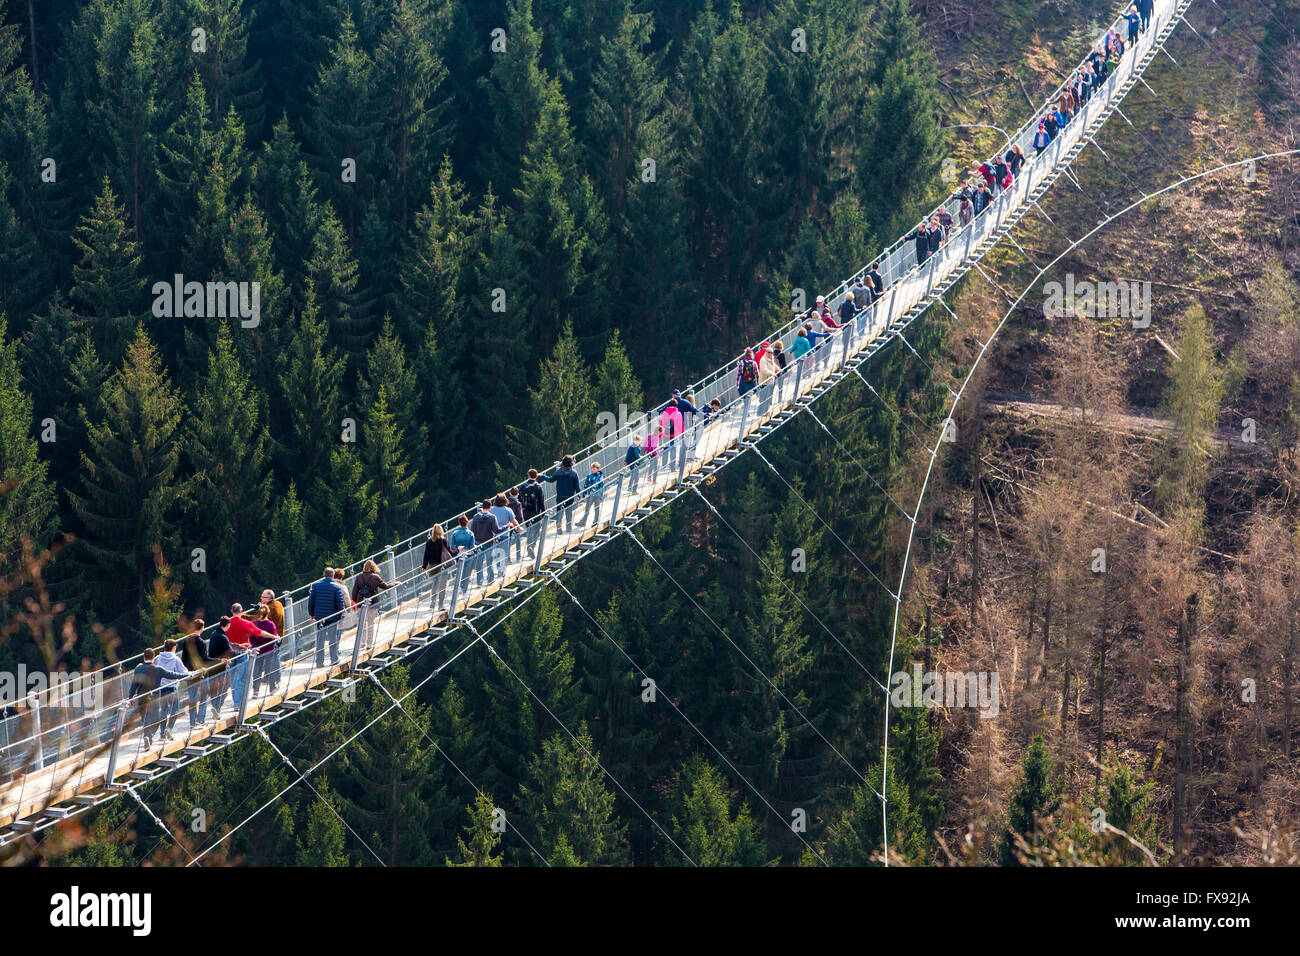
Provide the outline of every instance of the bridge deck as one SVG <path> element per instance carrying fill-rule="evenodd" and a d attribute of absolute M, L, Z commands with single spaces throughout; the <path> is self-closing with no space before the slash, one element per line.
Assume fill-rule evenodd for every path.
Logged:
<path fill-rule="evenodd" d="M 508 560 L 500 579 L 480 587 L 469 573 L 457 590 L 451 569 L 432 580 L 418 571 L 419 540 L 408 541 L 400 587 L 380 598 L 372 636 L 358 648 L 357 610 L 341 629 L 338 663 L 316 664 L 316 632 L 310 620 L 290 632 L 277 656 L 281 672 L 278 692 L 248 697 L 243 725 L 239 721 L 239 702 L 228 701 L 216 721 L 192 722 L 189 711 L 191 689 L 203 698 L 219 694 L 230 675 L 206 678 L 178 689 L 174 739 L 145 742 L 139 708 L 115 701 L 0 751 L 0 845 L 110 798 L 127 785 L 164 774 L 333 694 L 357 680 L 362 663 L 380 667 L 442 636 L 463 621 L 504 603 L 545 579 L 541 572 L 574 562 L 613 534 L 663 506 L 682 489 L 737 457 L 746 445 L 784 422 L 903 331 L 995 245 L 1064 171 L 1104 123 L 1161 48 L 1192 0 L 1158 0 L 1153 26 L 1115 68 L 1111 76 L 1041 157 L 1034 157 L 1025 137 L 1032 137 L 1032 120 L 1016 136 L 1028 159 L 1019 179 L 970 225 L 955 230 L 945 246 L 922 266 L 906 267 L 910 244 L 896 243 L 886 255 L 885 276 L 898 275 L 878 302 L 830 339 L 811 358 L 792 364 L 775 386 L 738 398 L 732 368 L 725 366 L 695 386 L 697 406 L 717 396 L 725 408 L 716 422 L 689 430 L 687 463 L 678 469 L 662 461 L 656 475 L 643 459 L 635 492 L 630 471 L 620 465 L 629 432 L 624 428 L 575 463 L 581 474 L 593 459 L 605 466 L 606 490 L 595 520 L 586 528 L 560 532 L 554 505 L 542 520 L 543 560 Z M 848 282 L 827 298 L 833 308 L 843 299 Z M 773 335 L 791 342 L 792 324 Z M 581 500 L 574 507 L 575 526 L 585 506 Z"/>

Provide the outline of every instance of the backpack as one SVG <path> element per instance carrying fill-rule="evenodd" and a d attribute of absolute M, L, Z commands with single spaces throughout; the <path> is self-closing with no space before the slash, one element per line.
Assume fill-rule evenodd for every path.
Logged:
<path fill-rule="evenodd" d="M 544 497 L 542 490 L 535 482 L 524 486 L 521 490 L 520 498 L 522 507 L 526 517 L 533 517 L 545 510 Z"/>
<path fill-rule="evenodd" d="M 740 379 L 743 384 L 754 384 L 757 377 L 757 370 L 756 363 L 752 360 L 742 360 L 740 374 Z"/>

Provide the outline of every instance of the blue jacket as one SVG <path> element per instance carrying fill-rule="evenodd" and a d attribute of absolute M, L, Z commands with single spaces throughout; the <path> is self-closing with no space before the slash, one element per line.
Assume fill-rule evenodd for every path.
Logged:
<path fill-rule="evenodd" d="M 636 445 L 629 445 L 625 458 L 625 464 L 634 469 L 643 454 L 642 449 Z"/>
<path fill-rule="evenodd" d="M 597 500 L 603 499 L 604 489 L 604 480 L 603 473 L 599 472 L 586 474 L 583 483 L 584 497 L 593 498 Z"/>
<path fill-rule="evenodd" d="M 796 336 L 793 341 L 792 350 L 793 354 L 796 359 L 806 354 L 812 349 L 812 345 L 806 336 Z"/>
<path fill-rule="evenodd" d="M 346 607 L 343 591 L 333 578 L 321 578 L 310 587 L 308 598 L 308 614 L 320 624 L 334 623 L 338 621 Z"/>
<path fill-rule="evenodd" d="M 457 527 L 448 537 L 449 543 L 459 551 L 475 548 L 476 542 L 471 532 L 465 527 Z"/>

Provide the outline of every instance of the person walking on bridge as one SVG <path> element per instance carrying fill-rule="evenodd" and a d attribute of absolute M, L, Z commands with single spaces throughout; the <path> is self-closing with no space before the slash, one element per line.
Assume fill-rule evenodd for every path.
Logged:
<path fill-rule="evenodd" d="M 536 469 L 529 469 L 528 479 L 520 490 L 520 501 L 523 520 L 526 530 L 525 536 L 527 553 L 530 558 L 535 556 L 536 545 L 541 532 L 542 522 L 539 518 L 545 511 L 545 503 L 544 490 L 538 480 L 538 473 Z"/>
<path fill-rule="evenodd" d="M 367 559 L 363 566 L 362 572 L 354 582 L 351 599 L 354 604 L 363 605 L 364 631 L 363 647 L 370 647 L 374 639 L 379 611 L 377 598 L 381 591 L 393 588 L 394 584 L 386 581 L 380 574 L 377 564 L 371 559 Z"/>
<path fill-rule="evenodd" d="M 754 357 L 754 349 L 747 347 L 738 362 L 737 366 L 736 383 L 739 397 L 743 397 L 758 385 L 759 369 Z"/>
<path fill-rule="evenodd" d="M 1127 22 L 1128 28 L 1128 45 L 1135 45 L 1141 29 L 1141 17 L 1138 11 L 1136 4 L 1129 6 L 1128 11 L 1124 14 L 1124 18 Z"/>
<path fill-rule="evenodd" d="M 541 480 L 550 483 L 555 483 L 558 509 L 556 526 L 557 532 L 562 518 L 566 532 L 572 532 L 573 516 L 573 499 L 578 493 L 580 480 L 573 466 L 573 458 L 566 454 L 560 461 L 555 462 L 556 470 L 553 475 L 542 475 Z"/>
<path fill-rule="evenodd" d="M 590 466 L 589 473 L 584 479 L 583 484 L 584 512 L 578 527 L 586 528 L 589 515 L 593 517 L 593 525 L 600 525 L 600 508 L 604 498 L 604 479 L 599 462 L 593 461 Z"/>
<path fill-rule="evenodd" d="M 436 609 L 441 606 L 445 591 L 448 569 L 452 567 L 451 560 L 455 552 L 449 540 L 445 536 L 442 524 L 434 524 L 424 549 L 422 560 L 422 571 L 427 573 L 434 584 L 435 590 L 432 607 Z"/>
<path fill-rule="evenodd" d="M 334 568 L 326 566 L 323 572 L 323 577 L 311 586 L 308 595 L 308 616 L 317 623 L 315 667 L 323 667 L 326 647 L 328 646 L 332 665 L 337 665 L 339 658 L 339 624 L 348 605 L 346 593 L 334 576 Z"/>
<path fill-rule="evenodd" d="M 625 456 L 624 463 L 627 468 L 629 480 L 629 488 L 631 492 L 636 492 L 639 481 L 640 470 L 639 466 L 641 458 L 644 454 L 641 445 L 641 437 L 633 432 Z"/>
<path fill-rule="evenodd" d="M 1148 31 L 1154 7 L 1154 0 L 1137 0 L 1136 6 L 1140 19 L 1141 31 Z"/>

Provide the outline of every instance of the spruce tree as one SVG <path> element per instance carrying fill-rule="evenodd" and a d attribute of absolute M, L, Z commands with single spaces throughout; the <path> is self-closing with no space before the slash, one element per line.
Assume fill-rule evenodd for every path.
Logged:
<path fill-rule="evenodd" d="M 82 315 L 93 322 L 97 344 L 106 357 L 115 357 L 131 326 L 142 312 L 142 294 L 145 284 L 141 271 L 141 256 L 138 243 L 132 238 L 126 225 L 124 208 L 120 205 L 106 175 L 99 193 L 90 209 L 82 218 L 71 240 L 79 253 L 79 260 L 72 270 L 71 299 Z"/>
<path fill-rule="evenodd" d="M 208 579 L 222 597 L 228 597 L 243 585 L 262 540 L 266 523 L 271 483 L 269 471 L 269 440 L 264 422 L 265 400 L 248 381 L 248 372 L 237 363 L 230 329 L 225 324 L 218 328 L 216 346 L 208 357 L 208 369 L 193 403 L 187 431 L 188 454 L 193 476 L 193 499 L 192 542 L 206 549 Z"/>
<path fill-rule="evenodd" d="M 489 771 L 483 781 L 490 789 L 510 788 L 522 778 L 527 756 L 537 751 L 556 720 L 572 728 L 584 710 L 584 694 L 576 677 L 574 656 L 562 634 L 562 619 L 551 589 L 546 589 L 502 625 L 503 633 L 498 642 L 499 660 L 494 656 L 482 679 L 487 707 L 482 717 L 487 737 Z M 529 688 L 541 698 L 541 703 L 530 694 Z"/>
<path fill-rule="evenodd" d="M 33 432 L 32 400 L 23 391 L 17 353 L 18 342 L 7 338 L 5 317 L 0 313 L 0 566 L 11 571 L 15 568 L 25 538 L 38 550 L 47 545 L 57 525 L 57 499 L 54 487 L 48 479 L 49 464 L 39 457 L 37 439 Z"/>
<path fill-rule="evenodd" d="M 675 839 L 685 853 L 699 866 L 758 866 L 763 864 L 765 854 L 758 827 L 743 802 L 733 810 L 733 795 L 724 775 L 707 761 L 698 757 L 692 759 L 674 780 L 672 826 Z M 666 844 L 662 849 L 663 863 L 677 865 L 685 862 L 676 848 Z"/>
<path fill-rule="evenodd" d="M 321 542 L 311 530 L 306 509 L 298 496 L 295 483 L 291 481 L 285 493 L 273 506 L 262 542 L 252 561 L 252 575 L 248 585 L 253 590 L 269 586 L 274 590 L 306 581 L 319 571 L 321 563 Z"/>
<path fill-rule="evenodd" d="M 311 92 L 311 108 L 307 123 L 306 139 L 312 151 L 321 182 L 331 203 L 339 210 L 342 227 L 353 240 L 358 236 L 366 204 L 377 195 L 380 166 L 377 144 L 381 141 L 381 110 L 377 109 L 375 67 L 372 58 L 360 44 L 351 14 L 345 11 L 327 61 L 321 68 Z M 355 178 L 344 178 L 345 162 L 355 162 Z"/>
<path fill-rule="evenodd" d="M 371 490 L 377 514 L 375 525 L 376 544 L 381 546 L 395 543 L 411 533 L 412 516 L 423 498 L 423 493 L 414 490 L 419 474 L 410 467 L 406 437 L 390 410 L 388 385 L 380 384 L 362 422 L 360 449 L 365 475 Z"/>
<path fill-rule="evenodd" d="M 428 737 L 429 724 L 427 707 L 409 698 L 403 705 L 404 714 L 398 711 L 380 721 L 341 754 L 341 767 L 335 774 L 342 814 L 388 866 L 427 866 L 436 860 L 437 849 L 450 849 L 449 817 L 441 761 Z M 383 682 L 393 696 L 401 699 L 409 688 L 409 673 L 403 665 L 396 665 L 384 672 Z M 366 720 L 372 719 L 389 706 L 388 696 L 375 692 L 371 694 Z M 364 858 L 369 866 L 375 862 L 367 851 Z"/>
<path fill-rule="evenodd" d="M 1019 834 L 1032 844 L 1046 818 L 1058 810 L 1063 785 L 1059 774 L 1054 769 L 1042 736 L 1037 734 L 1022 759 L 1020 775 L 1007 802 L 1007 825 L 999 845 L 999 860 L 1002 866 L 1021 866 L 1017 853 L 1014 837 Z"/>
<path fill-rule="evenodd" d="M 479 792 L 468 807 L 469 821 L 457 839 L 457 859 L 445 858 L 447 866 L 499 867 L 503 864 L 500 850 L 501 834 L 493 827 L 496 811 L 491 799 L 487 794 Z"/>
<path fill-rule="evenodd" d="M 529 762 L 526 781 L 520 788 L 519 811 L 531 825 L 536 838 L 531 841 L 539 852 L 550 861 L 559 849 L 559 860 L 566 865 L 619 866 L 628 863 L 625 827 L 617 815 L 614 795 L 608 787 L 595 749 L 584 723 L 576 729 L 576 742 L 563 732 L 557 733 L 544 741 L 540 752 Z"/>
<path fill-rule="evenodd" d="M 327 329 L 316 305 L 313 288 L 308 285 L 306 303 L 298 318 L 297 329 L 288 346 L 276 356 L 276 379 L 279 384 L 279 399 L 270 418 L 271 433 L 275 443 L 278 467 L 282 473 L 313 477 L 323 475 L 332 447 L 341 429 L 340 392 L 345 363 L 327 341 Z"/>
<path fill-rule="evenodd" d="M 159 356 L 143 329 L 139 329 L 127 350 L 122 366 L 109 382 L 101 421 L 88 424 L 88 451 L 82 454 L 83 481 L 79 492 L 70 495 L 74 511 L 87 533 L 80 541 L 83 589 L 95 598 L 101 621 L 111 622 L 141 606 L 154 574 L 153 547 L 161 546 L 164 556 L 180 549 L 176 519 L 190 499 L 189 481 L 179 471 L 183 405 L 168 381 Z"/>

